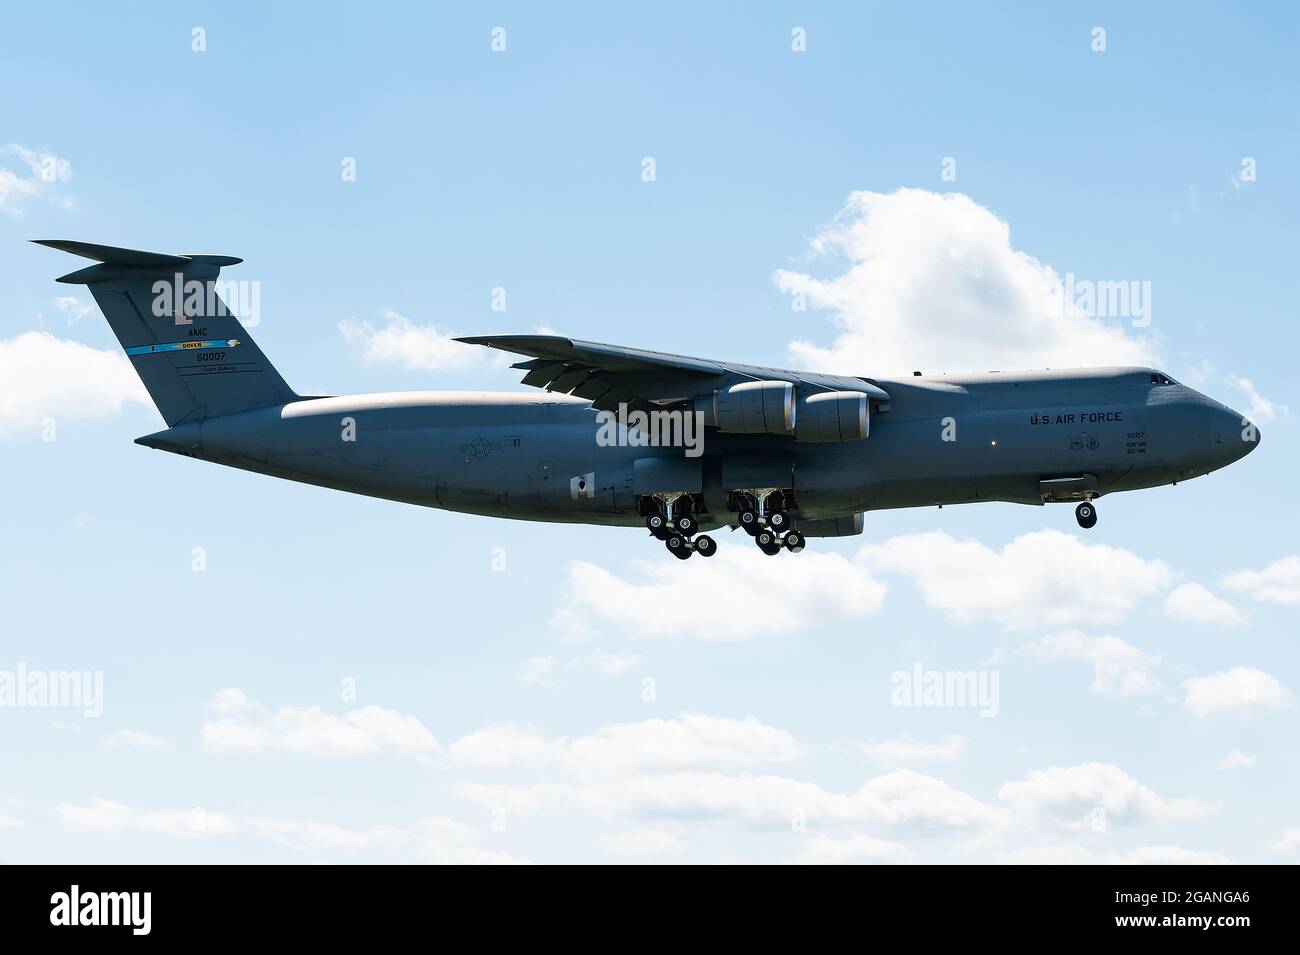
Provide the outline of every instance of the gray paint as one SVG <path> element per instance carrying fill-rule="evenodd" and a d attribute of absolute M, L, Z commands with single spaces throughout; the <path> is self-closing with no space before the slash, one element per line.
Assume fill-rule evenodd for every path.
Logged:
<path fill-rule="evenodd" d="M 796 505 L 791 512 L 809 533 L 850 533 L 860 522 L 812 523 L 878 509 L 989 501 L 1042 504 L 1045 494 L 1074 499 L 1165 485 L 1209 473 L 1244 456 L 1258 444 L 1258 431 L 1240 414 L 1152 369 L 1135 367 L 873 379 L 807 373 L 668 355 L 549 336 L 501 336 L 468 340 L 530 356 L 520 367 L 531 381 L 575 389 L 575 394 L 419 392 L 316 398 L 294 395 L 242 328 L 222 324 L 218 333 L 241 341 L 222 362 L 199 363 L 192 352 L 134 355 L 132 361 L 172 428 L 136 440 L 143 445 L 272 476 L 430 507 L 530 521 L 642 526 L 638 494 L 687 490 L 701 493 L 703 528 L 735 524 L 726 493 L 736 487 L 787 487 Z M 681 448 L 599 446 L 596 406 L 709 408 L 713 394 L 742 381 L 793 382 L 801 400 L 822 392 L 861 391 L 871 401 L 869 437 L 841 442 L 802 442 L 789 435 L 705 432 L 702 457 L 686 459 Z M 171 340 L 179 333 L 169 317 L 153 318 L 140 306 L 150 282 L 177 269 L 209 281 L 229 257 L 181 257 L 62 242 L 47 243 L 103 262 L 62 279 L 87 284 L 126 349 Z"/>

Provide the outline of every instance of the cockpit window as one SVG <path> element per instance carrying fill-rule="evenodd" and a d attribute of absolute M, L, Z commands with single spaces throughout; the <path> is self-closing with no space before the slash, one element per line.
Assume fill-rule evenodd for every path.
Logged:
<path fill-rule="evenodd" d="M 1150 375 L 1150 380 L 1152 384 L 1167 385 L 1177 384 L 1174 381 L 1164 374 L 1156 372 Z"/>

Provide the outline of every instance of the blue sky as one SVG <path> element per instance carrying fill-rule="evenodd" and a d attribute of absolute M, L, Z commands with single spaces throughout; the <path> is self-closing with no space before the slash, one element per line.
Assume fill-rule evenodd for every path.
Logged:
<path fill-rule="evenodd" d="M 1295 303 L 1295 14 L 1189 6 L 749 5 L 611 10 L 592 5 L 470 8 L 155 4 L 125 14 L 86 4 L 11 10 L 0 43 L 0 288 L 0 437 L 5 495 L 1 668 L 103 671 L 103 713 L 0 706 L 0 859 L 16 861 L 1142 860 L 1288 861 L 1300 847 L 1296 756 L 1300 566 L 1293 499 Z M 1144 357 L 1259 421 L 1262 447 L 1233 468 L 1178 487 L 1103 499 L 1097 529 L 1080 533 L 1069 508 L 1002 505 L 871 513 L 862 539 L 819 542 L 760 571 L 748 540 L 724 539 L 715 562 L 678 564 L 638 531 L 507 523 L 373 501 L 209 466 L 131 444 L 163 424 L 115 362 L 116 342 L 84 290 L 52 282 L 78 263 L 24 240 L 68 238 L 140 248 L 242 255 L 226 277 L 260 282 L 259 345 L 300 393 L 522 388 L 498 362 L 447 344 L 448 335 L 552 329 L 571 336 L 777 366 L 814 354 L 867 375 L 917 368 L 958 371 L 1007 357 L 1035 366 Z M 1084 280 L 1151 282 L 1151 326 L 1114 315 L 1043 325 L 1024 302 L 1069 273 Z M 892 705 L 891 674 L 927 670 L 998 673 L 998 713 Z"/>

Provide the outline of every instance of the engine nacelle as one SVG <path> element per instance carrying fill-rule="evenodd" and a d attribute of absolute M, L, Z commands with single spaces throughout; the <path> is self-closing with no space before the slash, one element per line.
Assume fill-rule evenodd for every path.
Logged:
<path fill-rule="evenodd" d="M 802 518 L 797 521 L 797 530 L 806 537 L 840 537 L 860 535 L 864 527 L 864 514 L 860 512 L 855 514 L 831 518 L 807 520 Z"/>
<path fill-rule="evenodd" d="M 870 407 L 868 395 L 861 392 L 838 391 L 813 394 L 799 402 L 797 424 L 795 435 L 797 441 L 822 443 L 864 440 L 869 435 Z"/>
<path fill-rule="evenodd" d="M 706 423 L 711 423 L 723 432 L 749 434 L 789 434 L 795 429 L 796 417 L 795 389 L 793 383 L 780 381 L 753 381 L 741 383 L 713 393 L 711 407 L 708 397 L 697 403 L 697 409 L 704 411 Z"/>

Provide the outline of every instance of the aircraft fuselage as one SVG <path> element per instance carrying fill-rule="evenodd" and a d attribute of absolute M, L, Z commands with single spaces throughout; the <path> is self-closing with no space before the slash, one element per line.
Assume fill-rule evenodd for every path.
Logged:
<path fill-rule="evenodd" d="M 687 457 L 681 447 L 642 447 L 632 441 L 604 442 L 598 414 L 586 400 L 542 393 L 417 392 L 318 398 L 210 418 L 139 439 L 140 443 L 239 468 L 340 490 L 462 512 L 527 520 L 637 526 L 644 521 L 644 496 L 657 470 L 636 462 L 652 458 L 672 472 L 698 468 L 697 515 L 703 528 L 735 524 L 733 491 L 746 487 L 787 487 L 777 481 L 789 470 L 790 514 L 803 521 L 880 509 L 989 501 L 1041 504 L 1045 499 L 1080 500 L 1187 480 L 1235 462 L 1258 443 L 1258 430 L 1240 414 L 1149 368 L 1123 368 L 875 379 L 891 400 L 871 415 L 869 437 L 836 443 L 803 443 L 782 435 L 729 434 L 707 428 L 697 458 Z"/>

